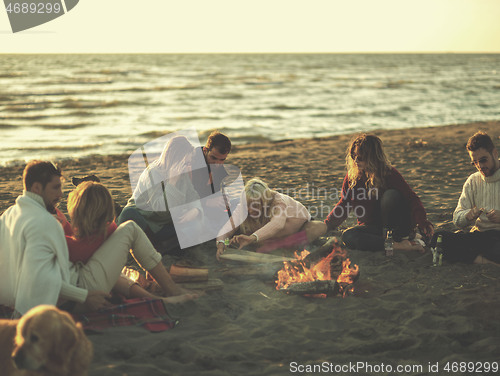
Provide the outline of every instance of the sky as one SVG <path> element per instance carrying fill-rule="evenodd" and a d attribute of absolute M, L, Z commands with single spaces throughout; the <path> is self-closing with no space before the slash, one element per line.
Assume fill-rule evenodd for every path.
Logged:
<path fill-rule="evenodd" d="M 12 33 L 5 7 L 0 2 L 0 53 L 224 53 L 348 52 L 500 52 L 500 0 L 245 0 L 80 0 L 76 6 L 66 14 L 50 22 L 22 32 Z M 37 0 L 6 0 L 10 1 L 29 2 Z"/>

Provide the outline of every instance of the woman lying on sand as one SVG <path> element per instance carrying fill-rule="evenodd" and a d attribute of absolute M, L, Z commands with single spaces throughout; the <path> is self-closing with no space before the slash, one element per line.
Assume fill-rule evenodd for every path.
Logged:
<path fill-rule="evenodd" d="M 225 251 L 225 239 L 231 238 L 229 244 L 237 244 L 240 248 L 255 243 L 261 245 L 256 252 L 267 252 L 280 247 L 288 247 L 294 245 L 302 245 L 312 241 L 326 232 L 326 225 L 320 221 L 311 221 L 311 216 L 305 207 L 299 202 L 288 196 L 272 190 L 268 186 L 265 182 L 257 178 L 253 178 L 245 184 L 245 192 L 248 215 L 241 225 L 231 229 L 230 220 L 217 236 L 217 259 Z M 236 208 L 233 215 L 234 219 L 240 218 L 247 213 L 240 203 Z M 233 235 L 239 230 L 239 235 Z"/>
<path fill-rule="evenodd" d="M 427 220 L 425 210 L 419 198 L 396 169 L 390 165 L 384 152 L 380 138 L 374 135 L 362 134 L 354 139 L 347 148 L 346 159 L 347 171 L 342 188 L 342 196 L 325 221 L 329 231 L 337 228 L 347 217 L 350 212 L 356 214 L 358 225 L 343 231 L 342 240 L 347 247 L 360 250 L 377 251 L 384 249 L 384 227 L 393 230 L 394 250 L 399 251 L 405 251 L 414 250 L 424 252 L 423 246 L 417 242 L 412 242 L 408 237 L 412 237 L 412 232 L 416 224 L 425 236 L 429 239 L 433 236 L 433 224 Z"/>
<path fill-rule="evenodd" d="M 84 182 L 79 185 L 69 194 L 68 203 L 68 211 L 71 221 L 71 225 L 63 224 L 65 230 L 69 253 L 69 259 L 79 270 L 79 285 L 89 290 L 114 291 L 128 298 L 148 297 L 161 299 L 166 303 L 176 303 L 195 298 L 195 295 L 179 287 L 171 278 L 161 261 L 161 256 L 154 248 L 144 233 L 134 222 L 128 221 L 118 227 L 114 221 L 114 205 L 110 192 L 102 184 L 94 182 Z M 153 295 L 134 282 L 121 276 L 121 271 L 126 263 L 130 248 L 138 264 L 150 273 L 168 297 L 164 298 Z"/>

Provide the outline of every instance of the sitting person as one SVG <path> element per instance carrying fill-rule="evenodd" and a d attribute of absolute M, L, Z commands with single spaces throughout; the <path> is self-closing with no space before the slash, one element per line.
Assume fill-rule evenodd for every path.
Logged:
<path fill-rule="evenodd" d="M 128 220 L 135 221 L 145 233 L 158 250 L 179 251 L 180 247 L 172 215 L 172 206 L 182 207 L 189 203 L 188 208 L 179 214 L 179 221 L 185 223 L 192 223 L 195 228 L 200 228 L 203 210 L 199 201 L 199 197 L 192 184 L 189 167 L 194 153 L 194 148 L 185 136 L 178 136 L 169 140 L 159 158 L 148 166 L 142 173 L 132 196 L 116 221 L 118 225 Z"/>
<path fill-rule="evenodd" d="M 307 210 L 302 204 L 291 197 L 272 190 L 268 186 L 265 182 L 258 178 L 253 178 L 245 184 L 245 191 L 246 200 L 241 200 L 247 204 L 247 212 L 240 202 L 236 208 L 232 218 L 221 230 L 217 239 L 217 259 L 225 251 L 225 239 L 230 238 L 230 244 L 237 244 L 240 248 L 255 243 L 261 245 L 256 252 L 268 252 L 279 247 L 286 247 L 296 245 L 302 245 L 312 241 L 325 233 L 327 227 L 320 221 L 311 221 L 311 216 Z M 233 227 L 234 219 L 241 218 L 248 213 L 248 215 L 244 221 L 238 221 L 241 225 Z M 239 230 L 239 234 L 234 234 Z"/>
<path fill-rule="evenodd" d="M 126 261 L 130 248 L 134 249 L 135 255 L 144 267 L 148 269 L 163 289 L 171 296 L 183 296 L 179 299 L 194 297 L 176 285 L 161 263 L 161 256 L 156 252 L 147 238 L 137 225 L 132 222 L 128 222 L 118 227 L 90 258 L 85 265 L 78 263 L 74 264 L 69 261 L 67 244 L 61 224 L 50 214 L 62 196 L 61 170 L 49 162 L 39 161 L 30 161 L 23 172 L 24 192 L 17 198 L 16 204 L 7 209 L 0 218 L 0 303 L 15 310 L 14 316 L 22 315 L 35 306 L 42 304 L 57 305 L 68 301 L 83 304 L 80 308 L 91 311 L 109 307 L 109 292 L 115 284 Z"/>
<path fill-rule="evenodd" d="M 346 220 L 351 211 L 356 215 L 358 225 L 345 230 L 342 235 L 342 241 L 348 248 L 371 251 L 380 251 L 384 249 L 384 228 L 393 230 L 394 251 L 416 250 L 424 253 L 424 247 L 420 244 L 412 242 L 408 239 L 416 224 L 424 235 L 431 239 L 433 232 L 433 225 L 427 220 L 424 208 L 419 198 L 396 169 L 390 165 L 384 152 L 380 138 L 374 135 L 362 134 L 353 139 L 347 149 L 346 157 L 347 173 L 343 182 L 341 198 L 327 217 L 325 222 L 329 230 L 333 230 Z"/>
<path fill-rule="evenodd" d="M 70 262 L 77 263 L 82 267 L 93 260 L 92 258 L 102 245 L 118 228 L 114 220 L 114 204 L 110 193 L 102 184 L 90 181 L 79 184 L 68 196 L 68 211 L 71 220 L 70 233 L 66 232 Z M 139 285 L 127 278 L 120 276 L 112 289 L 127 298 L 143 297 L 160 298 L 143 289 Z M 163 265 L 159 263 L 157 268 L 152 268 L 151 273 L 159 282 L 164 284 L 162 287 L 165 293 L 168 293 Z M 168 297 L 163 299 L 166 303 L 179 301 L 189 298 L 187 295 L 183 297 Z M 62 226 L 67 229 L 67 226 Z"/>
<path fill-rule="evenodd" d="M 476 132 L 468 141 L 466 146 L 471 162 L 478 171 L 471 175 L 464 184 L 463 189 L 456 208 L 453 214 L 453 222 L 459 228 L 464 230 L 472 226 L 471 232 L 454 233 L 442 231 L 436 232 L 433 242 L 434 246 L 438 234 L 443 236 L 444 259 L 453 262 L 458 261 L 468 263 L 493 263 L 500 266 L 500 163 L 498 151 L 489 135 L 483 132 Z"/>

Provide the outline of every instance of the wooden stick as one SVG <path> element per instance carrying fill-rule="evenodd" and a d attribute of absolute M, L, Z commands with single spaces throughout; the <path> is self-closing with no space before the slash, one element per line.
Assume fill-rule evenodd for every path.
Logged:
<path fill-rule="evenodd" d="M 291 261 L 295 258 L 284 257 L 275 255 L 268 254 L 264 254 L 231 248 L 226 248 L 225 252 L 221 255 L 219 259 L 231 261 L 236 261 L 250 263 L 273 263 L 278 262 Z"/>
<path fill-rule="evenodd" d="M 219 279 L 208 279 L 208 281 L 204 282 L 200 282 L 182 283 L 178 284 L 182 287 L 191 290 L 200 290 L 209 291 L 220 290 L 224 288 L 224 283 Z"/>
<path fill-rule="evenodd" d="M 172 278 L 176 282 L 199 282 L 208 281 L 208 268 L 201 268 L 191 267 L 172 265 L 169 272 Z"/>

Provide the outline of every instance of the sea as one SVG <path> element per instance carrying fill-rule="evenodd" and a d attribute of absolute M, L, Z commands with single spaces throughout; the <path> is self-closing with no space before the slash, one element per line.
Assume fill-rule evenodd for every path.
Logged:
<path fill-rule="evenodd" d="M 500 54 L 447 54 L 80 54 L 0 55 L 0 165 L 18 164 L 34 158 L 53 159 L 77 158 L 100 154 L 117 154 L 130 153 L 142 145 L 168 133 L 185 129 L 196 129 L 202 144 L 211 130 L 217 129 L 228 135 L 235 144 L 272 140 L 312 138 L 379 129 L 394 129 L 444 125 L 500 119 Z"/>

